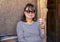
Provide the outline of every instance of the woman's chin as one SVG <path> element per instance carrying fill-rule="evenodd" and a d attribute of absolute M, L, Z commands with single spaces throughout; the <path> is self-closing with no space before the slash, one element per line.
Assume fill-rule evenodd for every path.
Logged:
<path fill-rule="evenodd" d="M 32 19 L 32 17 L 29 17 L 29 19 Z"/>

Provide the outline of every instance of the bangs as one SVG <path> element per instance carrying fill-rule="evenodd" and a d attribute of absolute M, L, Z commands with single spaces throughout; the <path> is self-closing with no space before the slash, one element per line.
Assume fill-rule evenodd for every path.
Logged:
<path fill-rule="evenodd" d="M 30 6 L 28 6 L 23 10 L 25 11 L 26 10 L 35 11 L 35 8 Z"/>

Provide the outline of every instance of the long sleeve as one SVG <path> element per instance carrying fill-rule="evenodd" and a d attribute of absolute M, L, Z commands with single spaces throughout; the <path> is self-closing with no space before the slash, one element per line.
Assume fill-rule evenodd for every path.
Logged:
<path fill-rule="evenodd" d="M 23 29 L 20 22 L 19 24 L 18 22 L 17 27 L 17 31 L 18 41 L 21 42 L 26 42 L 23 35 Z"/>
<path fill-rule="evenodd" d="M 41 28 L 40 29 L 40 34 L 41 38 L 47 37 L 46 36 L 46 34 L 44 32 L 42 35 L 42 31 L 43 32 Z"/>
<path fill-rule="evenodd" d="M 43 35 L 42 33 L 42 29 L 39 24 L 39 29 L 41 39 L 42 38 L 46 37 L 46 36 L 45 32 Z"/>
<path fill-rule="evenodd" d="M 37 21 L 39 25 L 38 27 L 39 27 L 40 34 L 41 38 L 42 38 L 46 37 L 46 33 L 44 32 L 44 28 L 43 30 L 41 26 L 42 24 L 42 19 L 41 19 L 37 20 Z"/>

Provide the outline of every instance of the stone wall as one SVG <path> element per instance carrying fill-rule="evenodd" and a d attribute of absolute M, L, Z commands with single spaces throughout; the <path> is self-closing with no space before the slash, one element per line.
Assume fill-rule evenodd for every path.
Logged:
<path fill-rule="evenodd" d="M 48 9 L 47 8 L 47 1 L 49 0 L 37 0 L 37 4 L 38 10 L 38 17 L 40 20 L 40 17 L 43 21 L 42 20 L 43 24 L 41 24 L 41 26 L 43 29 L 42 30 L 42 34 L 46 33 L 45 34 L 47 33 L 46 30 L 47 32 L 46 27 L 46 22 Z M 42 39 L 44 41 L 42 42 L 46 42 L 47 36 Z"/>
<path fill-rule="evenodd" d="M 20 19 L 23 12 L 24 7 L 26 4 L 27 3 L 31 3 L 35 5 L 36 5 L 36 0 L 0 0 L 0 34 L 4 33 L 7 34 L 15 34 L 16 32 L 16 25 L 17 23 Z"/>

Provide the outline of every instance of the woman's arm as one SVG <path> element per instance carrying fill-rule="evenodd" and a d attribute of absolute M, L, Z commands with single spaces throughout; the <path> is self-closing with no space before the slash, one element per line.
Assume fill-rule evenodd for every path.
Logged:
<path fill-rule="evenodd" d="M 40 32 L 41 38 L 42 38 L 46 37 L 45 28 L 45 21 L 41 19 L 39 19 L 39 24 Z"/>
<path fill-rule="evenodd" d="M 21 42 L 26 42 L 24 38 L 23 33 L 24 32 L 22 27 L 20 22 L 19 24 L 18 22 L 17 27 L 17 31 L 18 41 Z"/>

